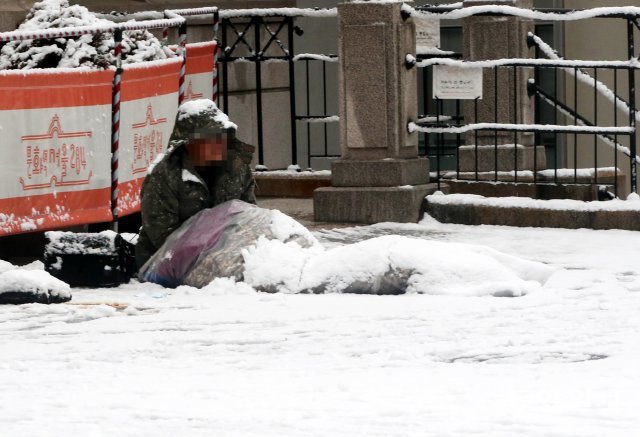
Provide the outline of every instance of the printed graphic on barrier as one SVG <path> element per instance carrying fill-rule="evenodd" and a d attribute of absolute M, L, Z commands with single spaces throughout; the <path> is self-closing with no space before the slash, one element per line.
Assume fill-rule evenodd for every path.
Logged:
<path fill-rule="evenodd" d="M 111 106 L 113 71 L 65 70 L 58 69 L 9 72 L 0 74 L 0 178 L 0 235 L 63 227 L 112 220 L 110 208 Z"/>
<path fill-rule="evenodd" d="M 214 55 L 216 48 L 216 42 L 205 42 L 199 43 L 187 44 L 186 48 L 187 52 L 186 71 L 186 75 L 185 79 L 186 83 L 185 101 L 194 100 L 204 98 L 211 99 L 213 95 L 213 82 L 214 60 Z"/>
<path fill-rule="evenodd" d="M 118 217 L 140 211 L 140 188 L 149 167 L 166 149 L 174 125 L 178 102 L 179 72 L 181 65 L 181 58 L 162 61 L 156 61 L 143 64 L 124 66 L 121 90 L 121 108 L 118 189 Z"/>

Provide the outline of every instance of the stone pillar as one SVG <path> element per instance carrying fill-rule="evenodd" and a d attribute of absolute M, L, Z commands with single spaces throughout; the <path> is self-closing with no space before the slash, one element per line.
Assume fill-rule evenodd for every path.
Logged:
<path fill-rule="evenodd" d="M 407 129 L 408 122 L 417 119 L 417 90 L 416 69 L 408 70 L 405 66 L 405 55 L 415 53 L 415 25 L 411 19 L 404 21 L 401 16 L 401 2 L 339 3 L 339 101 L 341 158 L 332 163 L 332 186 L 314 191 L 314 207 L 316 221 L 373 223 L 383 221 L 415 222 L 419 219 L 422 200 L 432 187 L 428 185 L 429 175 L 428 159 L 418 157 L 418 136 L 414 133 L 410 134 Z"/>
<path fill-rule="evenodd" d="M 465 120 L 470 123 L 534 124 L 533 99 L 529 98 L 527 92 L 527 80 L 533 77 L 533 69 L 517 68 L 517 79 L 514 79 L 513 68 L 500 67 L 496 78 L 494 69 L 483 69 L 483 98 L 478 101 L 478 120 L 475 119 L 474 102 L 466 102 L 464 106 Z M 530 51 L 527 45 L 527 33 L 534 30 L 533 20 L 516 17 L 488 16 L 477 16 L 464 19 L 463 28 L 463 51 L 464 59 L 469 61 L 514 58 L 530 58 Z M 495 171 L 495 153 L 496 137 L 494 131 L 478 131 L 478 171 Z M 514 133 L 510 132 L 498 132 L 498 171 L 513 171 L 515 163 Z M 530 133 L 518 133 L 518 170 L 534 170 L 534 158 L 533 153 L 534 135 Z M 475 154 L 476 136 L 471 132 L 466 139 L 467 147 L 461 148 L 459 156 L 461 171 L 475 171 Z M 463 7 L 498 4 L 530 9 L 534 0 L 464 0 Z M 545 168 L 545 158 L 544 147 L 539 147 L 536 158 L 538 170 Z M 495 99 L 496 91 L 498 96 L 497 105 Z"/>

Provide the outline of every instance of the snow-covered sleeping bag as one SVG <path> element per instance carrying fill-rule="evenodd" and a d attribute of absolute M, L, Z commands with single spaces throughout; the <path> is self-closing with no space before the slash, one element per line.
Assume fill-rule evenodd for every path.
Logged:
<path fill-rule="evenodd" d="M 231 277 L 238 281 L 243 280 L 244 264 L 242 250 L 256 243 L 260 237 L 279 240 L 285 243 L 296 241 L 302 248 L 320 244 L 304 226 L 277 210 L 264 209 L 238 200 L 232 200 L 212 208 L 203 210 L 187 220 L 169 236 L 161 247 L 140 270 L 139 277 L 143 281 L 153 282 L 169 287 L 187 285 L 200 288 L 205 286 L 217 277 Z"/>
<path fill-rule="evenodd" d="M 140 271 L 140 279 L 172 287 L 186 285 L 202 288 L 210 284 L 214 279 L 228 277 L 245 283 L 258 291 L 289 293 L 329 293 L 400 294 L 406 293 L 445 294 L 463 296 L 521 296 L 540 289 L 555 270 L 541 263 L 505 254 L 484 246 L 434 241 L 395 235 L 390 235 L 330 248 L 324 248 L 304 226 L 279 211 L 264 209 L 239 201 L 230 201 L 211 209 L 204 210 L 188 220 L 169 237 L 165 243 Z"/>

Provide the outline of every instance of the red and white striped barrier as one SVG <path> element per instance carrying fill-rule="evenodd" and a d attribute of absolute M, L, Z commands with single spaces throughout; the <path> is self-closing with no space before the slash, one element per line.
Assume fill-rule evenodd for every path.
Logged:
<path fill-rule="evenodd" d="M 0 144 L 0 153 L 3 158 L 0 162 L 0 235 L 59 228 L 71 225 L 111 221 L 111 170 L 110 166 L 112 89 L 114 72 L 80 69 L 48 70 L 13 71 L 0 73 L 0 131 L 3 140 Z"/>
<path fill-rule="evenodd" d="M 120 127 L 119 171 L 117 209 L 120 217 L 140 211 L 140 189 L 149 167 L 166 150 L 174 124 L 178 106 L 179 75 L 182 62 L 179 58 L 166 60 L 127 65 L 123 67 L 121 108 L 122 120 Z"/>
<path fill-rule="evenodd" d="M 215 65 L 214 56 L 217 50 L 216 42 L 210 42 L 187 44 L 186 49 L 186 65 L 184 101 L 206 98 L 211 98 L 214 94 Z"/>

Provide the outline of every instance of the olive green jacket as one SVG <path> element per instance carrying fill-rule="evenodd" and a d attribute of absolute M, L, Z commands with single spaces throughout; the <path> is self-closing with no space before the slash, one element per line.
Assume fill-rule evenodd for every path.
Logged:
<path fill-rule="evenodd" d="M 170 147 L 168 152 L 164 157 L 150 172 L 143 181 L 141 195 L 142 226 L 136 248 L 136 260 L 139 268 L 158 250 L 168 236 L 186 220 L 204 208 L 209 208 L 229 200 L 238 199 L 251 203 L 255 203 L 254 187 L 255 183 L 250 166 L 254 148 L 234 138 L 229 146 L 227 160 L 217 168 L 213 186 L 208 187 L 193 165 L 184 146 L 179 143 L 175 148 Z"/>

